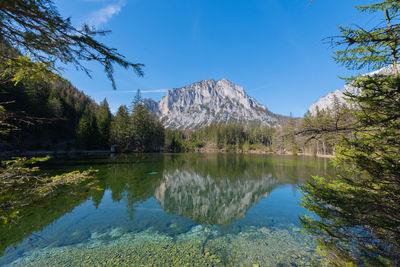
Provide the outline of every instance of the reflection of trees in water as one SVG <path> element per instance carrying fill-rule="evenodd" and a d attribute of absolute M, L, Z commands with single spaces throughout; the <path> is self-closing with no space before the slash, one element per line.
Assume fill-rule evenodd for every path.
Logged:
<path fill-rule="evenodd" d="M 154 166 L 162 166 L 162 161 L 158 160 L 155 161 L 150 158 L 132 155 L 119 155 L 112 160 L 108 158 L 100 157 L 66 160 L 55 159 L 47 166 L 45 165 L 41 167 L 47 169 L 46 173 L 56 174 L 68 171 L 79 170 L 84 170 L 92 167 L 100 171 L 97 175 L 98 181 L 97 185 L 100 190 L 87 190 L 83 188 L 75 187 L 70 187 L 56 197 L 51 198 L 23 209 L 20 215 L 11 222 L 6 225 L 0 225 L 0 256 L 8 246 L 12 245 L 16 246 L 25 238 L 29 237 L 35 232 L 39 232 L 62 217 L 69 212 L 91 198 L 96 208 L 99 205 L 103 197 L 105 189 L 111 189 L 113 201 L 119 201 L 126 197 L 126 204 L 132 215 L 134 210 L 134 204 L 140 201 L 144 201 L 152 196 L 155 187 L 159 184 L 160 178 L 154 176 L 150 177 L 143 175 L 148 169 Z M 37 239 L 47 242 L 38 233 Z"/>
<path fill-rule="evenodd" d="M 111 163 L 101 170 L 102 176 L 101 181 L 103 188 L 111 190 L 113 201 L 117 201 L 124 200 L 131 217 L 133 218 L 136 203 L 145 201 L 153 196 L 155 188 L 159 185 L 163 169 L 164 163 L 162 154 L 147 154 L 127 155 L 122 154 L 115 157 Z M 146 174 L 150 171 L 158 172 L 153 175 Z"/>
<path fill-rule="evenodd" d="M 228 225 L 234 221 L 244 217 L 248 209 L 258 203 L 263 197 L 268 195 L 275 187 L 281 184 L 296 184 L 304 182 L 311 174 L 315 175 L 322 174 L 317 170 L 314 162 L 309 159 L 294 157 L 268 157 L 257 155 L 229 154 L 189 154 L 185 155 L 171 156 L 165 161 L 166 165 L 161 183 L 155 192 L 155 196 L 166 212 L 183 216 L 202 224 L 215 224 Z"/>
<path fill-rule="evenodd" d="M 205 176 L 209 175 L 215 178 L 255 178 L 260 177 L 260 174 L 271 174 L 284 183 L 290 183 L 294 184 L 303 182 L 312 175 L 320 175 L 328 173 L 329 159 L 324 159 L 309 157 L 285 156 L 272 156 L 248 154 L 170 154 L 164 156 L 164 163 L 165 169 L 191 169 Z"/>
<path fill-rule="evenodd" d="M 100 204 L 105 190 L 109 189 L 112 193 L 113 202 L 123 200 L 131 216 L 133 216 L 137 204 L 155 196 L 167 212 L 180 215 L 201 223 L 211 223 L 228 224 L 234 220 L 243 217 L 248 208 L 254 205 L 265 195 L 272 191 L 278 184 L 295 184 L 304 182 L 310 175 L 326 175 L 324 168 L 325 161 L 319 159 L 296 157 L 285 157 L 258 155 L 228 154 L 145 154 L 141 155 L 118 155 L 112 159 L 102 157 L 53 162 L 51 168 L 55 172 L 64 172 L 74 170 L 84 170 L 90 167 L 99 170 L 98 176 L 100 190 L 82 191 L 72 196 L 68 190 L 62 195 L 31 207 L 26 207 L 18 220 L 16 224 L 9 224 L 0 227 L 0 254 L 8 245 L 16 245 L 23 239 L 53 223 L 70 211 L 90 198 L 96 207 Z M 157 171 L 155 175 L 145 174 L 150 171 Z M 81 190 L 74 187 L 75 192 Z"/>
<path fill-rule="evenodd" d="M 9 245 L 16 245 L 24 239 L 32 234 L 32 233 L 40 231 L 60 218 L 67 213 L 72 211 L 75 207 L 81 204 L 90 198 L 90 194 L 87 192 L 76 190 L 78 188 L 72 188 L 75 190 L 67 190 L 61 195 L 55 198 L 51 198 L 36 204 L 33 206 L 28 206 L 22 209 L 20 216 L 13 219 L 5 225 L 0 225 L 0 256 Z M 75 193 L 72 195 L 72 191 Z"/>

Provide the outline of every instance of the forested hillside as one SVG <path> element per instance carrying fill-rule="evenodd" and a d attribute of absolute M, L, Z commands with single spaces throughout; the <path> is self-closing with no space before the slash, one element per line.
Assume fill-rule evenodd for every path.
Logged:
<path fill-rule="evenodd" d="M 21 82 L 15 85 L 10 82 L 1 83 L 0 87 L 1 103 L 7 111 L 2 114 L 2 120 L 16 128 L 1 137 L 1 151 L 58 150 L 68 151 L 74 149 L 109 150 L 113 144 L 118 152 L 136 151 L 159 151 L 164 145 L 164 128 L 159 120 L 155 115 L 148 112 L 141 99 L 139 92 L 133 102 L 131 110 L 124 106 L 120 107 L 116 115 L 112 116 L 106 99 L 98 104 L 61 77 L 53 82 Z"/>
<path fill-rule="evenodd" d="M 313 114 L 308 113 L 304 118 L 289 118 L 285 124 L 279 126 L 249 125 L 234 123 L 221 123 L 190 130 L 164 129 L 158 117 L 148 109 L 142 100 L 139 92 L 133 100 L 132 110 L 125 106 L 120 107 L 114 117 L 111 113 L 106 100 L 98 104 L 61 77 L 53 82 L 20 82 L 16 84 L 9 82 L 0 83 L 0 99 L 7 112 L 7 122 L 18 127 L 18 129 L 2 136 L 1 151 L 32 150 L 55 150 L 96 149 L 109 150 L 113 144 L 117 152 L 138 151 L 158 151 L 162 150 L 174 152 L 193 151 L 224 151 L 274 153 L 290 154 L 329 155 L 334 154 L 335 147 L 340 141 L 341 135 L 334 131 L 317 133 L 309 129 L 333 129 L 338 125 L 351 123 L 352 113 L 349 107 L 336 101 L 333 107 L 318 111 Z"/>
<path fill-rule="evenodd" d="M 67 81 L 61 78 L 53 82 L 20 82 L 17 84 L 10 82 L 4 82 L 0 83 L 0 96 L 1 102 L 7 111 L 8 122 L 18 127 L 18 131 L 13 131 L 6 136 L 1 136 L 2 140 L 2 150 L 23 149 L 33 150 L 44 149 L 70 149 L 75 144 L 76 138 L 76 131 L 80 120 L 84 114 L 91 115 L 95 114 L 98 109 L 98 105 L 90 98 L 78 90 Z"/>

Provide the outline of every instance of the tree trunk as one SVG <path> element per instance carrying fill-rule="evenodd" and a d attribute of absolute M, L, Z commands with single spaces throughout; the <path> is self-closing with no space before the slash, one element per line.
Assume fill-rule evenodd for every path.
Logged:
<path fill-rule="evenodd" d="M 394 41 L 394 44 L 390 44 L 392 56 L 394 73 L 395 77 L 398 78 L 399 76 L 398 70 L 397 67 L 397 49 L 396 51 L 397 44 L 397 40 L 393 38 L 393 34 L 391 26 L 391 19 L 393 18 L 390 18 L 388 10 L 386 10 L 386 19 L 388 22 L 388 28 L 389 34 L 391 41 Z M 395 40 L 392 40 L 393 39 Z"/>

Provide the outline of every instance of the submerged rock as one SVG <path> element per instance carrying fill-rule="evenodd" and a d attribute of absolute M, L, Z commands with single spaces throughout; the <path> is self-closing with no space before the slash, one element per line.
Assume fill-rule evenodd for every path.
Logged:
<path fill-rule="evenodd" d="M 258 228 L 249 227 L 244 231 L 237 234 L 221 234 L 213 227 L 206 227 L 197 224 L 185 233 L 180 234 L 174 238 L 150 229 L 137 233 L 123 233 L 121 228 L 113 228 L 108 232 L 102 233 L 92 232 L 90 242 L 77 245 L 58 247 L 50 247 L 33 251 L 10 264 L 10 266 L 45 266 L 58 265 L 83 266 L 90 265 L 107 266 L 111 265 L 124 266 L 181 266 L 185 265 L 194 266 L 285 266 L 311 266 L 311 258 L 314 252 L 314 245 L 310 239 L 298 232 L 276 229 L 272 231 L 265 227 Z M 106 243 L 101 240 L 106 236 L 112 236 L 116 239 Z"/>
<path fill-rule="evenodd" d="M 123 229 L 119 227 L 115 228 L 113 228 L 109 233 L 109 235 L 113 238 L 119 237 L 123 235 L 124 233 Z"/>
<path fill-rule="evenodd" d="M 267 229 L 269 228 L 263 227 L 261 228 L 259 228 L 258 231 L 267 235 L 270 234 L 271 230 Z"/>

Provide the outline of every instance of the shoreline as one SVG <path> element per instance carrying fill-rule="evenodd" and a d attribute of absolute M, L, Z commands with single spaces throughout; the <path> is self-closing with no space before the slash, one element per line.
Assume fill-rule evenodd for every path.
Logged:
<path fill-rule="evenodd" d="M 95 155 L 121 154 L 138 153 L 140 152 L 112 152 L 108 150 L 73 150 L 69 151 L 61 150 L 37 150 L 39 151 L 9 152 L 4 152 L 0 153 L 0 159 L 5 158 L 31 156 L 48 156 L 46 155 L 55 156 L 73 156 L 82 155 L 86 156 Z M 336 155 L 329 155 L 305 153 L 300 153 L 294 154 L 290 152 L 274 152 L 259 150 L 253 150 L 241 151 L 225 149 L 201 149 L 197 150 L 191 150 L 179 152 L 162 151 L 158 152 L 141 152 L 144 153 L 197 153 L 203 154 L 222 153 L 252 154 L 275 155 L 302 156 L 333 159 Z"/>

